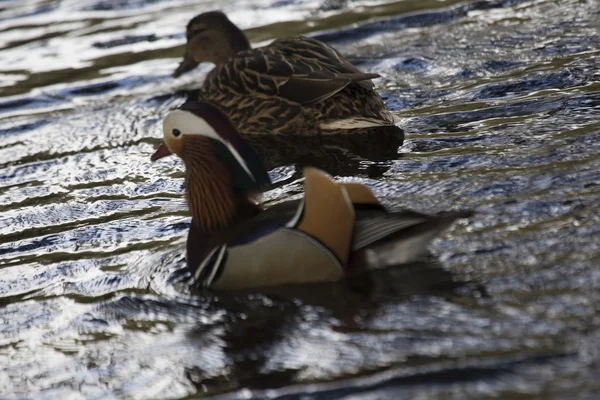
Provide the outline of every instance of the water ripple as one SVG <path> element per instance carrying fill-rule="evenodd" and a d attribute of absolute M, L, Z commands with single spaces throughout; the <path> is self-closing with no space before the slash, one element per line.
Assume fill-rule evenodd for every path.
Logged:
<path fill-rule="evenodd" d="M 187 290 L 184 251 L 189 221 L 183 196 L 183 165 L 173 156 L 153 165 L 148 159 L 160 141 L 160 118 L 192 94 L 212 66 L 204 65 L 177 80 L 170 77 L 183 51 L 184 26 L 191 16 L 212 6 L 202 2 L 127 0 L 46 1 L 8 2 L 0 12 L 0 312 L 0 396 L 52 398 L 184 398 L 192 396 L 223 398 L 329 398 L 468 399 L 495 397 L 541 398 L 594 397 L 600 390 L 595 376 L 599 359 L 599 258 L 600 134 L 599 11 L 595 1 L 381 1 L 327 0 L 224 2 L 220 5 L 255 43 L 294 33 L 310 34 L 332 44 L 363 69 L 383 75 L 375 84 L 389 107 L 399 116 L 408 137 L 396 156 L 380 159 L 349 156 L 347 164 L 332 172 L 338 179 L 362 182 L 372 188 L 386 205 L 430 212 L 462 208 L 476 208 L 476 217 L 458 224 L 433 242 L 431 259 L 337 283 L 278 289 L 259 294 L 193 295 Z M 269 172 L 279 186 L 262 197 L 268 205 L 298 197 L 303 185 L 294 166 L 285 164 Z"/>

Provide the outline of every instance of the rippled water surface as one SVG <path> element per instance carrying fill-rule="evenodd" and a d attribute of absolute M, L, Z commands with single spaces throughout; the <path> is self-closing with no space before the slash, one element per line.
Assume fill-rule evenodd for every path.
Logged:
<path fill-rule="evenodd" d="M 262 0 L 230 2 L 167 0 L 13 0 L 0 3 L 0 397 L 64 399 L 95 398 L 179 398 L 213 396 L 221 398 L 408 399 L 595 399 L 600 391 L 600 6 L 598 1 L 476 1 Z M 314 35 L 337 48 L 363 69 L 382 74 L 375 84 L 390 108 L 400 115 L 408 138 L 393 159 L 356 161 L 337 178 L 359 180 L 369 185 L 389 205 L 428 212 L 473 207 L 478 215 L 453 227 L 430 246 L 436 261 L 390 269 L 342 283 L 297 288 L 293 293 L 191 296 L 175 278 L 184 264 L 184 244 L 189 220 L 182 194 L 182 163 L 173 157 L 151 165 L 149 158 L 159 141 L 161 116 L 184 101 L 212 67 L 206 64 L 176 80 L 170 76 L 183 52 L 185 23 L 196 13 L 220 7 L 260 46 L 272 38 L 299 33 Z M 265 202 L 279 202 L 302 190 L 291 165 L 270 172 L 285 185 L 265 196 Z"/>

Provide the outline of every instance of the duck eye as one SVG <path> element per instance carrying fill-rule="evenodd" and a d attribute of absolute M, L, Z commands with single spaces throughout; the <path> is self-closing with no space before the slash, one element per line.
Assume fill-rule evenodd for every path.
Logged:
<path fill-rule="evenodd" d="M 175 137 L 179 137 L 181 135 L 181 131 L 177 129 L 173 129 L 172 131 L 172 135 Z"/>

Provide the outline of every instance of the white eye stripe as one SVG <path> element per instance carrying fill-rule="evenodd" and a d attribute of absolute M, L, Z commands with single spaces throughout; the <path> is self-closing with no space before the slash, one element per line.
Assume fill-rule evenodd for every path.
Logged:
<path fill-rule="evenodd" d="M 231 144 L 230 142 L 224 140 L 207 121 L 191 112 L 183 110 L 174 110 L 167 114 L 163 121 L 163 134 L 166 140 L 168 135 L 173 136 L 173 130 L 178 130 L 181 134 L 177 136 L 178 138 L 184 135 L 195 135 L 202 136 L 217 140 L 225 145 L 252 180 L 256 180 L 243 158 Z"/>
<path fill-rule="evenodd" d="M 182 110 L 174 110 L 167 114 L 163 121 L 163 131 L 165 135 L 171 135 L 174 128 L 177 129 L 183 134 L 203 136 L 222 141 L 220 137 L 212 127 L 212 126 L 203 119 L 190 112 Z"/>

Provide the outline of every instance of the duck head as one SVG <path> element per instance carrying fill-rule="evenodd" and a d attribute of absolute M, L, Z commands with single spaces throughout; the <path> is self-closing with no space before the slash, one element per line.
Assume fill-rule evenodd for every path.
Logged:
<path fill-rule="evenodd" d="M 263 191 L 271 184 L 268 174 L 254 151 L 241 137 L 226 116 L 213 106 L 202 102 L 188 101 L 179 108 L 168 113 L 163 121 L 163 143 L 150 159 L 154 161 L 174 153 L 183 160 L 185 167 L 185 183 L 188 205 L 194 222 L 203 230 L 209 232 L 228 226 L 238 218 L 243 218 L 256 211 L 256 207 L 250 198 L 253 194 Z"/>
<path fill-rule="evenodd" d="M 187 42 L 183 61 L 174 72 L 172 76 L 177 77 L 186 72 L 194 68 L 201 62 L 211 62 L 217 65 L 222 64 L 235 54 L 244 50 L 250 49 L 251 47 L 244 33 L 234 24 L 229 20 L 225 14 L 219 11 L 210 11 L 212 12 L 203 13 L 193 18 L 188 24 L 186 31 Z"/>

